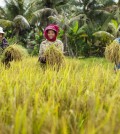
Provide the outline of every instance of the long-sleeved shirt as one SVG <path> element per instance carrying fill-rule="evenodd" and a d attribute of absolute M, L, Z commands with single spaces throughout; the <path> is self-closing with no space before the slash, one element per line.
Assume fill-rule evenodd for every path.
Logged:
<path fill-rule="evenodd" d="M 64 49 L 63 44 L 60 40 L 57 39 L 57 40 L 53 42 L 46 40 L 41 43 L 39 51 L 39 57 L 41 57 L 45 54 L 44 53 L 49 46 L 54 44 L 61 52 L 65 51 L 62 49 Z"/>
<path fill-rule="evenodd" d="M 4 49 L 8 46 L 8 42 L 7 42 L 6 38 L 3 38 L 0 44 L 0 46 L 3 50 Z"/>
<path fill-rule="evenodd" d="M 117 38 L 113 41 L 117 41 L 120 45 L 120 38 Z"/>

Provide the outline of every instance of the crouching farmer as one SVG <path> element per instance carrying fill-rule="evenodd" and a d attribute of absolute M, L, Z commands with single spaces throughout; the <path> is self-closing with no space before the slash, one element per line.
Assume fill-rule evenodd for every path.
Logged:
<path fill-rule="evenodd" d="M 48 48 L 52 45 L 56 45 L 54 46 L 57 47 L 62 53 L 63 51 L 63 43 L 59 40 L 57 38 L 59 30 L 59 27 L 56 25 L 52 24 L 48 26 L 47 26 L 44 31 L 44 37 L 47 39 L 41 43 L 39 51 L 39 61 L 44 64 L 46 63 L 46 57 L 45 59 L 44 54 L 47 48 Z"/>
<path fill-rule="evenodd" d="M 4 32 L 2 27 L 0 27 L 0 47 L 4 50 L 8 45 L 8 43 L 5 37 L 4 36 Z"/>
<path fill-rule="evenodd" d="M 112 63 L 114 63 L 114 70 L 116 73 L 119 69 L 120 71 L 120 38 L 116 38 L 111 44 L 106 47 L 105 52 L 105 56 L 107 60 L 108 60 Z"/>
<path fill-rule="evenodd" d="M 120 71 L 120 62 L 115 62 L 114 69 L 114 70 L 116 73 L 119 69 Z M 113 41 L 116 41 L 119 45 L 120 48 L 120 37 L 117 38 Z M 118 55 L 119 55 L 119 54 L 118 53 Z"/>

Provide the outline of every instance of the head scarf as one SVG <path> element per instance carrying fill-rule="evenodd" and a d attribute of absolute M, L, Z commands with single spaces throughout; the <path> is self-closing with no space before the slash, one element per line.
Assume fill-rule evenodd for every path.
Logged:
<path fill-rule="evenodd" d="M 50 41 L 53 42 L 56 40 L 59 30 L 59 27 L 57 25 L 51 24 L 45 28 L 44 33 L 45 38 Z M 52 30 L 55 31 L 55 35 L 51 40 L 48 36 L 48 30 Z"/>

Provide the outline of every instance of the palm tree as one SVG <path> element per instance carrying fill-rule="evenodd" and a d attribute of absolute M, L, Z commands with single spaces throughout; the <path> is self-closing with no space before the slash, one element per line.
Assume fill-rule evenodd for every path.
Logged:
<path fill-rule="evenodd" d="M 69 1 L 70 0 L 58 0 L 60 1 L 56 0 L 37 0 L 36 4 L 37 8 L 38 9 L 47 8 L 56 9 L 57 11 L 66 6 Z"/>
<path fill-rule="evenodd" d="M 34 2 L 31 2 L 28 4 L 27 5 L 25 0 L 5 0 L 6 6 L 4 7 L 0 7 L 0 11 L 2 15 L 0 17 L 0 25 L 4 27 L 5 28 L 9 26 L 14 27 L 14 31 L 17 32 L 18 35 L 21 30 L 30 28 L 29 22 L 32 16 L 33 15 L 31 15 L 34 10 Z"/>
<path fill-rule="evenodd" d="M 14 30 L 17 35 L 18 36 L 19 36 L 19 32 L 25 29 L 29 29 L 30 27 L 29 23 L 27 23 L 29 22 L 25 19 L 26 18 L 21 15 L 17 15 L 14 19 L 13 21 L 15 29 Z"/>
<path fill-rule="evenodd" d="M 48 18 L 49 16 L 54 15 L 56 14 L 56 10 L 49 8 L 45 8 L 38 10 L 33 13 L 32 15 L 31 24 L 40 23 L 40 26 L 43 27 L 49 24 L 50 22 Z"/>
<path fill-rule="evenodd" d="M 35 5 L 36 9 L 34 13 L 33 12 L 32 21 L 31 23 L 33 24 L 34 23 L 39 23 L 40 21 L 40 26 L 43 27 L 44 27 L 50 23 L 52 22 L 47 18 L 50 16 L 57 14 L 56 11 L 60 13 L 62 8 L 68 7 L 69 3 L 68 5 L 69 0 L 58 0 L 60 1 L 56 0 L 35 0 Z"/>
<path fill-rule="evenodd" d="M 81 17 L 83 17 L 83 15 L 73 16 L 69 16 L 71 15 L 67 14 L 63 9 L 61 14 L 60 14 L 56 12 L 57 14 L 53 16 L 50 16 L 49 19 L 52 20 L 53 20 L 53 22 L 59 25 L 63 30 L 63 36 L 64 46 L 64 50 L 69 52 L 70 55 L 70 49 L 68 45 L 68 34 L 67 36 L 68 32 L 68 31 L 72 23 L 77 20 L 80 20 Z"/>
<path fill-rule="evenodd" d="M 0 16 L 0 18 L 3 17 L 1 18 L 6 18 L 10 20 L 13 20 L 17 15 L 21 15 L 23 16 L 28 20 L 30 19 L 32 12 L 36 11 L 35 10 L 35 7 L 34 6 L 35 2 L 34 1 L 28 2 L 25 0 L 5 0 L 5 7 L 0 7 L 0 12 L 2 12 L 2 16 Z"/>

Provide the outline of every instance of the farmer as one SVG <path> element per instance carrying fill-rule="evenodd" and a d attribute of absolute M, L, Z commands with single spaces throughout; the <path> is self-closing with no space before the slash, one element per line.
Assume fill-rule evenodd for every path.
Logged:
<path fill-rule="evenodd" d="M 59 31 L 59 27 L 56 25 L 52 24 L 48 26 L 47 26 L 44 31 L 44 37 L 47 39 L 41 43 L 39 53 L 39 59 L 41 63 L 46 63 L 46 60 L 44 56 L 44 53 L 49 46 L 53 44 L 61 51 L 63 52 L 63 44 L 59 39 L 58 41 L 57 36 Z"/>
<path fill-rule="evenodd" d="M 120 45 L 120 25 L 117 32 L 117 38 L 113 41 L 115 41 Z M 120 62 L 116 63 L 118 62 L 115 62 L 114 71 L 117 72 L 120 68 Z M 119 46 L 119 47 L 120 47 L 120 46 Z"/>
<path fill-rule="evenodd" d="M 5 37 L 4 36 L 4 32 L 2 27 L 0 27 L 0 47 L 4 50 L 8 45 L 8 43 Z"/>
<path fill-rule="evenodd" d="M 114 68 L 115 72 L 118 72 L 116 71 L 120 69 L 120 63 L 115 63 Z M 120 45 L 120 38 L 119 37 L 114 40 L 115 41 Z"/>

